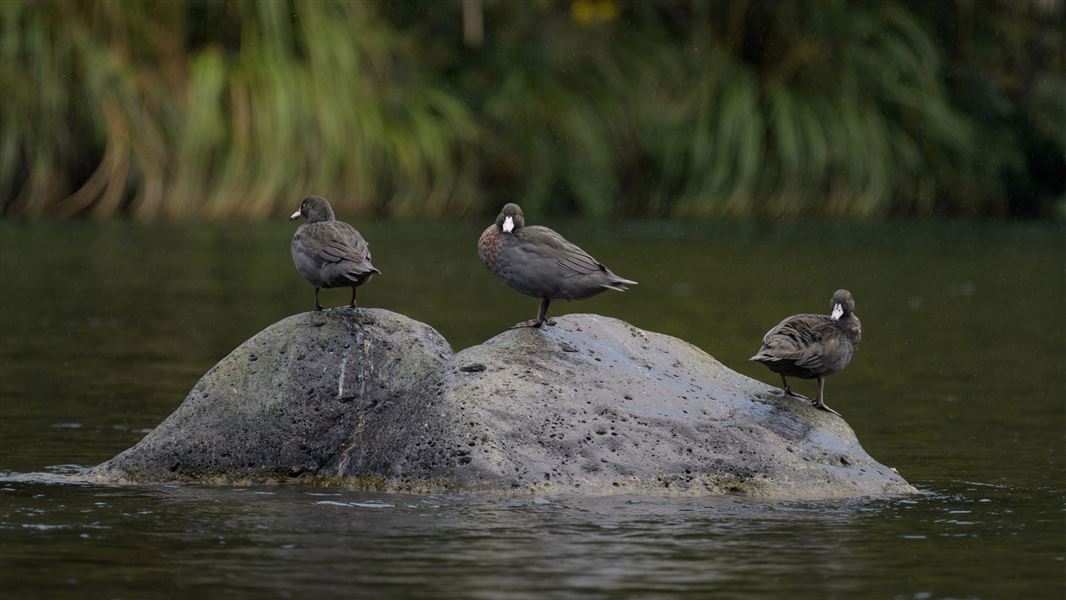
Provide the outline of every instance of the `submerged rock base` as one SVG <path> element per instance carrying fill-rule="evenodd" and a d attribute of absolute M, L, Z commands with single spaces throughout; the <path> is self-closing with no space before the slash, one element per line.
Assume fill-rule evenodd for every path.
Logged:
<path fill-rule="evenodd" d="M 461 491 L 722 494 L 802 498 L 897 495 L 916 491 L 896 473 L 869 457 L 845 421 L 726 368 L 706 353 L 676 338 L 644 331 L 616 319 L 592 315 L 567 315 L 552 328 L 511 330 L 455 355 L 439 333 L 424 324 L 381 309 L 336 309 L 325 312 L 299 314 L 275 324 L 241 345 L 206 374 L 174 413 L 134 447 L 89 472 L 95 479 L 133 481 L 197 480 L 229 481 L 279 479 L 399 491 Z"/>

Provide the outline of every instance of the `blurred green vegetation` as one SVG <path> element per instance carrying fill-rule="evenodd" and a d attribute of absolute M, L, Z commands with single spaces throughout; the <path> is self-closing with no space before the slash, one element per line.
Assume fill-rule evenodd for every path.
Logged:
<path fill-rule="evenodd" d="M 493 212 L 506 200 L 520 201 L 528 211 L 623 216 L 820 216 L 862 218 L 895 214 L 1061 216 L 1064 206 L 1064 56 L 1062 0 L 991 2 L 736 0 L 480 0 L 348 2 L 166 0 L 147 2 L 9 0 L 0 4 L 0 81 L 4 89 L 0 143 L 0 212 L 11 217 L 265 218 L 290 212 L 308 192 L 331 197 L 341 214 L 428 217 Z"/>

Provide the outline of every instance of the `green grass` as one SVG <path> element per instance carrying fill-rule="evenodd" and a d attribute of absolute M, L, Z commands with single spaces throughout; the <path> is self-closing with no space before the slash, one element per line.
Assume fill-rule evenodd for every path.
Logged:
<path fill-rule="evenodd" d="M 908 10 L 909 3 L 823 2 L 721 2 L 590 0 L 540 0 L 524 3 L 484 0 L 485 42 L 477 48 L 463 47 L 461 3 L 289 2 L 66 2 L 13 0 L 0 4 L 0 80 L 6 89 L 0 139 L 0 212 L 11 217 L 130 217 L 141 220 L 263 219 L 289 213 L 310 192 L 330 197 L 341 214 L 434 217 L 493 211 L 505 201 L 520 201 L 530 213 L 557 212 L 591 215 L 830 217 L 867 218 L 893 214 L 999 214 L 1006 213 L 1009 176 L 1025 173 L 1025 143 L 1008 123 L 988 121 L 949 88 L 949 51 L 938 24 L 956 17 L 951 11 Z M 1020 97 L 1018 107 L 1030 106 L 1035 138 L 1048 141 L 1059 164 L 1062 156 L 1061 118 Z M 1029 38 L 1055 27 L 1023 10 L 999 9 L 1002 22 L 1038 23 Z M 1032 93 L 1053 97 L 1063 78 L 1049 67 Z"/>

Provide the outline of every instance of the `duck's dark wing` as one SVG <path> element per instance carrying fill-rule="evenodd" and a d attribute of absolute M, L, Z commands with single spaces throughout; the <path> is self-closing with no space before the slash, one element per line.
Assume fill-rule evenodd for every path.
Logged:
<path fill-rule="evenodd" d="M 562 278 L 607 271 L 606 267 L 597 261 L 585 251 L 578 246 L 568 241 L 552 229 L 541 226 L 528 226 L 519 230 L 522 237 L 534 243 L 523 244 L 523 250 L 535 255 L 541 261 L 554 265 Z"/>
<path fill-rule="evenodd" d="M 317 224 L 318 228 L 312 232 L 320 243 L 316 245 L 316 258 L 325 263 L 337 263 L 348 262 L 352 265 L 345 265 L 349 271 L 360 274 L 377 272 L 371 261 L 371 254 L 367 242 L 351 225 L 338 221 Z"/>
<path fill-rule="evenodd" d="M 302 275 L 316 286 L 337 287 L 360 284 L 366 281 L 368 274 L 381 273 L 372 264 L 369 248 L 366 242 L 354 228 L 344 222 L 330 221 L 303 225 L 299 228 L 293 238 L 292 251 L 294 261 Z"/>
<path fill-rule="evenodd" d="M 824 369 L 827 352 L 834 350 L 829 346 L 838 345 L 840 341 L 828 334 L 832 321 L 824 315 L 804 314 L 789 317 L 767 332 L 763 339 L 763 345 L 753 359 L 763 361 L 783 360 L 792 362 L 795 366 L 817 372 Z"/>

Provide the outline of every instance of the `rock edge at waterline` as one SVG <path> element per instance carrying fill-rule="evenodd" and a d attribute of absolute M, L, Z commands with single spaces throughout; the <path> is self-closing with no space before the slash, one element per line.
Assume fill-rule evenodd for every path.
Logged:
<path fill-rule="evenodd" d="M 613 493 L 720 494 L 804 498 L 896 495 L 916 492 L 900 475 L 868 456 L 845 421 L 727 368 L 706 353 L 680 339 L 641 330 L 617 319 L 587 314 L 560 316 L 555 327 L 509 330 L 454 355 L 444 338 L 427 325 L 382 309 L 336 309 L 290 316 L 249 339 L 204 375 L 179 408 L 138 444 L 88 472 L 93 479 L 111 481 L 206 481 L 289 480 L 381 490 L 609 494 Z"/>

